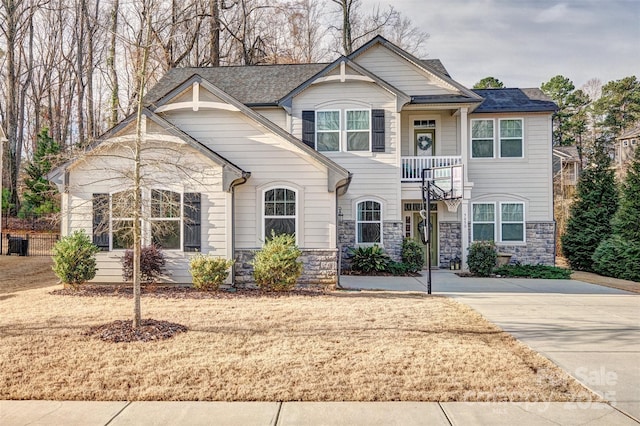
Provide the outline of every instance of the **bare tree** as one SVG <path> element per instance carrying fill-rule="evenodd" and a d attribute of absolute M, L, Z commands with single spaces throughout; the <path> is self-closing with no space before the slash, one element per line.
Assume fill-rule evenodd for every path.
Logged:
<path fill-rule="evenodd" d="M 339 6 L 338 10 L 341 16 L 341 27 L 332 26 L 341 34 L 342 53 L 348 55 L 366 40 L 374 35 L 383 33 L 386 27 L 396 25 L 399 19 L 399 13 L 391 6 L 381 11 L 380 6 L 375 6 L 372 11 L 368 14 L 363 13 L 361 9 L 361 0 L 330 0 Z"/>

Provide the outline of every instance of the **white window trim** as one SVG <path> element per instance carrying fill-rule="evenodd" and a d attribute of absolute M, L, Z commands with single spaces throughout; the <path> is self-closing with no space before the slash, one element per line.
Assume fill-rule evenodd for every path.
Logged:
<path fill-rule="evenodd" d="M 148 196 L 147 198 L 149 206 L 149 218 L 147 221 L 146 233 L 148 236 L 148 241 L 152 242 L 153 240 L 151 223 L 155 221 L 175 221 L 179 222 L 180 242 L 178 248 L 167 249 L 163 248 L 162 251 L 182 251 L 184 246 L 184 193 L 180 191 L 174 191 L 169 189 L 159 188 L 153 188 L 148 191 Z M 173 218 L 151 217 L 151 203 L 152 202 L 151 195 L 154 190 L 161 191 L 167 191 L 179 194 L 180 213 L 178 218 Z"/>
<path fill-rule="evenodd" d="M 373 198 L 364 198 L 362 199 L 358 199 L 355 203 L 355 210 L 354 208 L 355 216 L 355 242 L 356 246 L 369 246 L 378 245 L 382 247 L 384 246 L 384 206 L 381 200 Z M 358 223 L 379 223 L 380 227 L 380 242 L 359 242 L 360 236 L 358 230 Z M 358 221 L 358 208 L 361 203 L 367 202 L 368 201 L 375 202 L 379 204 L 380 208 L 380 221 Z"/>
<path fill-rule="evenodd" d="M 495 119 L 491 118 L 490 119 L 484 118 L 480 118 L 476 119 L 470 119 L 469 132 L 470 133 L 469 138 L 470 143 L 469 150 L 469 157 L 475 160 L 488 160 L 496 158 L 496 124 Z M 491 121 L 492 123 L 493 134 L 492 137 L 492 157 L 473 157 L 473 144 L 474 140 L 483 140 L 487 138 L 473 138 L 473 123 L 477 121 Z"/>
<path fill-rule="evenodd" d="M 497 128 L 497 152 L 498 158 L 512 159 L 523 158 L 525 157 L 525 126 L 524 128 L 525 123 L 524 118 L 518 117 L 506 117 L 504 118 L 499 118 Z M 514 140 L 521 139 L 521 156 L 517 157 L 511 157 L 513 156 L 505 157 L 501 156 L 501 147 L 502 139 L 510 140 Z M 520 138 L 512 137 L 508 137 L 502 138 L 501 133 L 501 121 L 515 121 L 518 120 L 521 122 L 521 126 L 522 134 Z M 494 139 L 496 133 L 494 129 Z"/>
<path fill-rule="evenodd" d="M 174 249 L 161 249 L 164 251 L 179 252 L 183 251 L 184 243 L 184 192 L 163 188 L 152 188 L 151 190 L 141 190 L 142 202 L 142 217 L 140 218 L 141 240 L 143 246 L 150 244 L 152 240 L 151 229 L 151 223 L 155 220 L 175 220 L 180 222 L 180 244 L 178 248 Z M 152 190 L 169 191 L 180 194 L 180 218 L 156 218 L 146 215 L 150 212 L 151 194 Z M 113 218 L 113 195 L 133 189 L 122 189 L 124 190 L 114 191 L 109 193 L 109 222 L 108 226 L 109 244 L 109 251 L 122 252 L 128 250 L 123 248 L 113 248 L 113 224 L 114 220 L 126 220 L 133 221 L 133 217 Z"/>
<path fill-rule="evenodd" d="M 503 244 L 510 245 L 521 245 L 526 243 L 526 206 L 524 202 L 518 201 L 500 201 L 499 204 L 499 217 L 497 217 L 499 224 L 499 242 Z M 523 226 L 523 239 L 516 241 L 502 241 L 502 225 L 505 224 L 520 224 L 520 222 Z M 522 221 L 503 221 L 502 216 L 502 206 L 505 204 L 518 204 L 522 205 L 522 209 L 523 215 Z"/>
<path fill-rule="evenodd" d="M 338 152 L 342 151 L 342 120 L 343 122 L 342 111 L 339 109 L 324 109 L 322 110 L 316 110 L 315 113 L 314 129 L 315 133 L 314 141 L 315 145 L 315 150 L 319 152 Z M 326 113 L 328 112 L 338 112 L 339 123 L 338 130 L 324 131 L 318 131 L 318 113 Z M 329 151 L 318 151 L 318 133 L 338 133 L 338 149 Z"/>
<path fill-rule="evenodd" d="M 471 203 L 471 242 L 482 241 L 486 240 L 479 240 L 475 238 L 475 231 L 474 224 L 494 224 L 494 236 L 493 240 L 494 242 L 498 241 L 497 236 L 498 220 L 498 213 L 496 209 L 496 202 L 489 201 L 485 202 L 478 201 Z M 481 204 L 483 205 L 490 204 L 494 206 L 494 221 L 475 221 L 473 214 L 474 208 L 473 210 L 474 205 L 479 205 Z"/>
<path fill-rule="evenodd" d="M 349 109 L 344 109 L 344 139 L 344 146 L 341 147 L 343 152 L 352 152 L 359 153 L 368 152 L 372 152 L 372 114 L 370 108 L 353 108 Z M 367 111 L 369 116 L 368 139 L 368 150 L 348 150 L 348 137 L 350 130 L 347 128 L 348 124 L 347 113 L 353 111 L 359 112 L 362 111 Z M 353 130 L 350 132 L 365 132 L 362 130 Z"/>
<path fill-rule="evenodd" d="M 295 222 L 295 235 L 296 245 L 300 245 L 300 234 L 299 230 L 300 222 L 299 218 L 300 200 L 300 192 L 297 188 L 287 185 L 273 184 L 261 189 L 260 193 L 261 207 L 261 217 L 260 221 L 261 225 L 261 231 L 262 241 L 266 243 L 266 238 L 265 219 L 267 218 L 265 214 L 265 193 L 274 189 L 285 189 L 293 191 L 295 195 L 295 214 L 294 218 Z M 290 217 L 292 216 L 268 216 L 274 218 L 281 218 Z"/>

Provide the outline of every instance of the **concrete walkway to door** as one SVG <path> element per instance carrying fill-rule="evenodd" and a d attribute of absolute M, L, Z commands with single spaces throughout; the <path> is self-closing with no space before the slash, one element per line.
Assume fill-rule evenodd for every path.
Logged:
<path fill-rule="evenodd" d="M 608 399 L 615 407 L 640 420 L 640 295 L 574 280 L 551 280 L 504 278 L 461 278 L 446 269 L 432 272 L 432 293 L 453 297 L 475 309 L 488 319 L 532 348 L 550 359 L 588 387 Z M 341 276 L 341 286 L 348 289 L 407 291 L 426 291 L 426 277 L 377 277 Z"/>

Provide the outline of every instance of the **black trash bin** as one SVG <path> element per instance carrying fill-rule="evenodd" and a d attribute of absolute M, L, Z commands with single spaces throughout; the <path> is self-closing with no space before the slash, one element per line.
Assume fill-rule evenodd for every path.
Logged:
<path fill-rule="evenodd" d="M 8 241 L 8 246 L 7 255 L 16 254 L 20 256 L 27 256 L 28 250 L 28 239 L 20 237 L 13 237 L 9 234 L 7 235 Z"/>

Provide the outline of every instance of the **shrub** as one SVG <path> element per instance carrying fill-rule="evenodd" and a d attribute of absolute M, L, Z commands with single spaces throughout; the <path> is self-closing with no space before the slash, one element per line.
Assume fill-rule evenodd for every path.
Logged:
<path fill-rule="evenodd" d="M 72 289 L 77 289 L 79 285 L 94 278 L 97 272 L 95 255 L 100 249 L 94 245 L 89 237 L 83 230 L 76 231 L 71 235 L 63 238 L 56 243 L 52 250 L 53 270 L 56 275 L 63 283 L 71 285 Z"/>
<path fill-rule="evenodd" d="M 142 247 L 141 252 L 140 266 L 141 282 L 146 284 L 153 283 L 157 277 L 163 273 L 166 262 L 161 248 L 153 244 L 146 247 Z M 133 281 L 133 251 L 128 249 L 122 259 L 123 275 L 123 281 Z"/>
<path fill-rule="evenodd" d="M 407 272 L 416 273 L 420 272 L 423 268 L 425 259 L 423 247 L 418 243 L 414 240 L 409 238 L 404 238 L 402 246 L 402 251 L 401 253 L 402 261 L 406 266 Z"/>
<path fill-rule="evenodd" d="M 490 275 L 496 264 L 497 254 L 496 245 L 492 242 L 473 242 L 469 248 L 469 254 L 467 260 L 470 272 L 477 276 L 486 277 Z"/>
<path fill-rule="evenodd" d="M 253 275 L 256 282 L 259 288 L 271 291 L 286 291 L 290 290 L 295 286 L 297 279 L 301 276 L 303 269 L 303 263 L 297 260 L 302 253 L 296 245 L 294 236 L 287 234 L 276 235 L 272 231 L 272 238 L 265 243 L 261 250 L 257 251 L 252 264 L 254 268 Z"/>
<path fill-rule="evenodd" d="M 365 273 L 380 272 L 386 272 L 391 261 L 389 255 L 385 253 L 383 249 L 376 244 L 372 246 L 362 246 L 348 249 L 348 252 L 351 257 L 351 268 L 356 271 Z"/>
<path fill-rule="evenodd" d="M 599 274 L 612 277 L 631 280 L 640 282 L 640 244 L 627 241 L 618 235 L 614 236 L 603 241 L 594 252 L 593 259 L 593 270 Z"/>
<path fill-rule="evenodd" d="M 400 262 L 390 261 L 387 266 L 387 271 L 395 276 L 404 275 L 410 272 L 415 272 L 411 270 L 410 271 L 410 267 L 408 264 Z"/>
<path fill-rule="evenodd" d="M 195 288 L 202 290 L 218 290 L 220 286 L 229 275 L 229 268 L 234 264 L 233 260 L 227 260 L 223 258 L 217 258 L 209 255 L 197 254 L 191 259 L 189 264 L 190 268 L 190 272 L 193 278 L 193 284 Z"/>
<path fill-rule="evenodd" d="M 526 265 L 517 264 L 513 265 L 507 265 L 494 269 L 493 273 L 504 276 L 513 277 L 533 278 L 544 279 L 570 279 L 572 272 L 571 270 L 551 266 L 541 265 Z"/>

